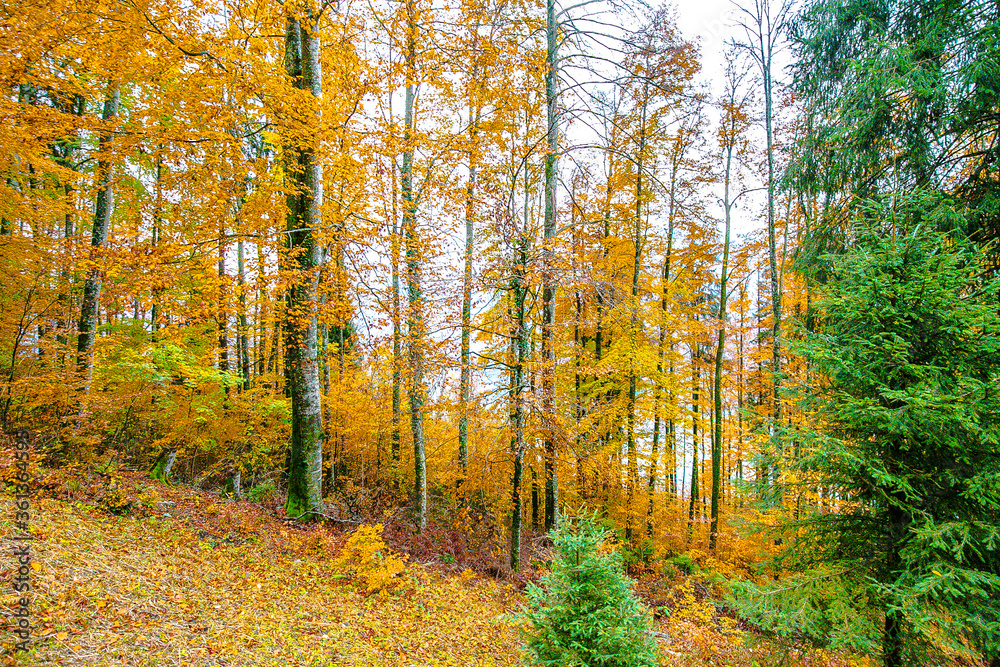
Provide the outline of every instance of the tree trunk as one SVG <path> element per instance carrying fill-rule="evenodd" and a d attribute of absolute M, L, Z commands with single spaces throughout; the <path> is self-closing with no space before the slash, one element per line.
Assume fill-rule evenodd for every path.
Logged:
<path fill-rule="evenodd" d="M 220 287 L 219 294 L 218 309 L 216 315 L 216 320 L 218 340 L 218 367 L 221 372 L 226 373 L 230 370 L 228 350 L 229 346 L 228 331 L 228 314 L 225 307 L 226 297 L 227 297 L 225 284 L 227 277 L 225 265 L 225 258 L 226 246 L 225 239 L 226 233 L 225 224 L 221 223 L 219 231 L 218 256 L 218 274 Z M 229 388 L 227 384 L 225 390 L 228 395 Z"/>
<path fill-rule="evenodd" d="M 780 423 L 782 410 L 781 401 L 782 370 L 781 355 L 782 310 L 781 305 L 780 278 L 777 259 L 775 221 L 775 177 L 773 123 L 773 57 L 790 25 L 788 17 L 791 5 L 787 0 L 777 0 L 777 8 L 772 6 L 772 0 L 759 0 L 740 9 L 743 14 L 739 23 L 746 30 L 747 41 L 740 44 L 757 64 L 762 79 L 764 102 L 764 116 L 767 168 L 767 220 L 769 279 L 771 294 L 772 328 L 772 413 L 771 440 L 776 457 L 779 461 L 782 448 L 776 427 Z M 777 462 L 771 470 L 772 495 L 771 500 L 774 505 L 781 504 L 780 466 Z"/>
<path fill-rule="evenodd" d="M 698 453 L 699 409 L 700 370 L 697 365 L 699 354 L 699 343 L 693 343 L 691 352 L 692 370 L 692 466 L 688 520 L 688 539 L 691 540 L 693 533 L 693 526 L 696 509 L 699 503 L 699 458 Z"/>
<path fill-rule="evenodd" d="M 545 531 L 554 529 L 558 511 L 558 477 L 556 463 L 556 428 L 554 406 L 554 388 L 555 360 L 553 346 L 556 289 L 553 261 L 557 206 L 556 195 L 558 160 L 557 156 L 559 135 L 557 111 L 558 95 L 558 31 L 555 0 L 546 0 L 546 34 L 547 38 L 546 65 L 547 152 L 545 158 L 545 194 L 544 243 L 542 255 L 543 302 L 542 347 L 543 374 L 542 383 L 542 405 L 545 439 Z"/>
<path fill-rule="evenodd" d="M 715 554 L 717 548 L 719 521 L 719 501 L 721 480 L 722 436 L 723 427 L 722 412 L 722 366 L 725 344 L 728 270 L 730 246 L 731 214 L 730 186 L 735 136 L 732 136 L 736 130 L 731 125 L 725 129 L 731 131 L 725 138 L 724 197 L 723 202 L 725 213 L 725 227 L 722 264 L 720 279 L 720 295 L 714 375 L 714 436 L 712 445 L 712 477 L 711 500 L 710 551 Z"/>
<path fill-rule="evenodd" d="M 668 216 L 667 243 L 661 276 L 660 314 L 657 367 L 657 374 L 661 378 L 656 384 L 654 391 L 654 449 L 658 444 L 661 417 L 666 422 L 664 432 L 664 470 L 667 483 L 667 494 L 669 498 L 677 498 L 676 454 L 673 433 L 673 420 L 664 413 L 664 399 L 671 398 L 671 392 L 662 390 L 662 379 L 665 369 L 664 363 L 667 349 L 671 351 L 671 357 L 668 377 L 673 378 L 673 335 L 668 345 L 667 315 L 670 296 L 671 266 L 674 232 L 677 210 L 677 181 L 682 161 L 687 145 L 684 139 L 684 134 L 680 134 L 670 156 L 670 178 L 668 194 Z M 654 499 L 650 491 L 650 504 Z"/>
<path fill-rule="evenodd" d="M 630 341 L 632 345 L 630 357 L 628 378 L 627 415 L 628 496 L 628 520 L 626 526 L 626 538 L 631 540 L 635 500 L 639 480 L 636 438 L 636 403 L 638 379 L 637 362 L 641 322 L 639 315 L 639 282 L 641 266 L 642 240 L 642 198 L 643 194 L 642 177 L 645 146 L 646 116 L 648 95 L 644 94 L 641 110 L 641 122 L 639 136 L 639 148 L 636 162 L 635 209 L 633 232 L 633 265 L 631 291 Z M 651 463 L 650 478 L 654 478 L 655 474 L 653 470 L 655 463 Z M 648 92 L 648 80 L 644 86 Z"/>
<path fill-rule="evenodd" d="M 535 467 L 531 466 L 531 473 L 532 482 L 531 489 L 531 504 L 532 528 L 537 531 L 539 527 L 539 489 L 537 473 Z"/>
<path fill-rule="evenodd" d="M 295 518 L 317 518 L 322 512 L 322 477 L 323 435 L 317 343 L 317 311 L 320 249 L 313 233 L 320 229 L 323 176 L 314 135 L 301 149 L 289 151 L 292 156 L 286 168 L 289 181 L 287 228 L 289 259 L 297 275 L 288 292 L 286 314 L 286 374 L 292 409 L 292 439 L 289 458 L 288 494 L 285 509 L 288 516 Z M 317 15 L 311 6 L 304 11 L 305 25 L 290 16 L 287 21 L 285 67 L 297 88 L 309 91 L 316 105 L 313 129 L 319 129 L 321 89 L 320 46 Z"/>
<path fill-rule="evenodd" d="M 768 210 L 767 215 L 770 283 L 772 302 L 772 338 L 773 424 L 778 425 L 781 419 L 781 382 L 782 378 L 781 357 L 781 296 L 777 261 L 776 244 L 774 199 L 775 195 L 774 172 L 772 88 L 770 54 L 764 67 L 765 123 L 767 154 L 768 186 Z M 780 465 L 776 465 L 773 471 L 774 496 L 775 504 L 781 504 L 782 498 L 780 483 Z M 776 427 L 773 431 L 773 440 L 776 454 L 780 455 L 781 446 Z"/>
<path fill-rule="evenodd" d="M 413 173 L 415 118 L 414 109 L 416 89 L 416 42 L 417 18 L 414 0 L 407 0 L 406 85 L 404 119 L 404 149 L 401 168 L 401 189 L 403 205 L 403 230 L 405 235 L 408 302 L 408 335 L 410 370 L 410 383 L 409 390 L 411 431 L 414 451 L 414 504 L 418 532 L 425 530 L 427 519 L 427 488 L 423 415 L 426 392 L 424 385 L 424 308 L 421 282 L 422 264 L 420 241 L 416 229 L 416 204 L 413 189 Z"/>
<path fill-rule="evenodd" d="M 176 448 L 171 447 L 162 452 L 151 473 L 151 478 L 166 483 L 170 483 L 170 476 L 176 460 Z"/>
<path fill-rule="evenodd" d="M 239 330 L 238 334 L 239 346 L 239 361 L 242 380 L 242 391 L 248 391 L 250 387 L 250 365 L 248 331 L 248 321 L 246 309 L 246 282 L 245 273 L 244 242 L 240 239 L 237 246 L 237 262 L 239 293 Z"/>
<path fill-rule="evenodd" d="M 66 207 L 63 222 L 64 254 L 60 274 L 60 292 L 57 298 L 60 305 L 56 340 L 59 345 L 59 366 L 65 370 L 70 332 L 74 308 L 71 292 L 73 279 L 72 263 L 74 254 L 76 227 L 76 208 L 75 195 L 76 189 L 72 180 L 68 178 L 63 184 L 63 200 Z M 73 134 L 59 141 L 54 148 L 57 163 L 71 171 L 78 172 L 79 168 L 74 159 L 81 146 L 80 134 Z M 66 110 L 79 117 L 86 113 L 83 95 L 75 95 Z M 0 236 L 11 231 L 5 220 L 0 220 Z M 8 178 L 8 185 L 12 187 L 13 181 Z"/>
<path fill-rule="evenodd" d="M 391 455 L 393 472 L 397 472 L 401 449 L 401 387 L 402 381 L 401 314 L 399 273 L 400 231 L 397 212 L 396 165 L 394 160 L 392 177 L 393 183 L 393 201 L 391 250 L 392 314 L 393 321 L 392 376 L 392 414 Z"/>
<path fill-rule="evenodd" d="M 587 454 L 584 450 L 585 440 L 582 430 L 582 421 L 585 414 L 584 410 L 582 386 L 583 375 L 582 370 L 582 358 L 587 346 L 587 336 L 583 333 L 581 325 L 584 317 L 584 306 L 582 293 L 578 285 L 574 295 L 575 314 L 574 325 L 575 361 L 574 384 L 574 413 L 575 423 L 574 434 L 577 463 L 577 486 L 579 499 L 583 500 L 587 498 L 586 474 L 585 465 Z M 578 268 L 577 263 L 581 256 L 580 249 L 580 236 L 577 224 L 575 191 L 571 206 L 572 215 L 571 226 L 573 230 L 573 267 L 575 276 Z"/>
<path fill-rule="evenodd" d="M 520 565 L 522 510 L 522 495 L 523 459 L 526 447 L 525 432 L 525 416 L 523 392 L 524 386 L 524 368 L 527 358 L 528 345 L 525 322 L 526 277 L 528 256 L 528 238 L 525 229 L 514 241 L 515 260 L 512 272 L 511 289 L 513 300 L 514 331 L 512 336 L 513 350 L 513 360 L 511 378 L 511 401 L 512 415 L 511 419 L 513 431 L 512 444 L 514 460 L 512 487 L 511 542 L 510 556 L 511 570 L 518 572 Z"/>
<path fill-rule="evenodd" d="M 740 290 L 739 306 L 740 312 L 739 338 L 737 354 L 738 361 L 737 390 L 737 433 L 736 437 L 738 452 L 737 470 L 740 483 L 739 506 L 742 507 L 743 503 L 742 483 L 744 482 L 744 466 L 742 445 L 743 441 L 744 382 L 745 372 L 744 350 L 745 346 L 745 309 L 743 305 L 745 297 L 745 285 Z"/>
<path fill-rule="evenodd" d="M 459 460 L 462 476 L 459 480 L 458 486 L 464 481 L 468 471 L 468 416 L 470 396 L 471 366 L 470 354 L 472 281 L 474 237 L 474 201 L 477 170 L 476 159 L 476 140 L 480 113 L 470 95 L 469 110 L 469 117 L 472 148 L 468 151 L 469 178 L 466 192 L 465 213 L 466 230 L 462 301 L 461 334 L 460 406 L 459 429 Z"/>
<path fill-rule="evenodd" d="M 163 148 L 162 144 L 158 144 L 157 148 L 155 178 L 156 187 L 155 204 L 153 215 L 153 224 L 151 234 L 151 245 L 154 249 L 159 245 L 163 211 L 163 175 L 164 169 L 162 152 Z M 163 289 L 155 288 L 152 293 L 151 316 L 151 339 L 155 340 L 160 324 L 161 314 L 160 297 Z"/>
<path fill-rule="evenodd" d="M 114 194 L 111 176 L 111 159 L 108 154 L 113 140 L 107 126 L 118 115 L 120 88 L 115 84 L 109 91 L 103 107 L 102 118 L 105 126 L 99 134 L 96 173 L 98 185 L 91 241 L 90 261 L 95 263 L 90 268 L 84 287 L 78 331 L 77 352 L 77 367 L 81 380 L 81 393 L 83 397 L 89 393 L 92 374 L 93 350 L 95 342 L 102 284 L 102 273 L 98 265 L 100 248 L 107 242 L 114 205 Z M 81 400 L 80 411 L 84 409 Z"/>

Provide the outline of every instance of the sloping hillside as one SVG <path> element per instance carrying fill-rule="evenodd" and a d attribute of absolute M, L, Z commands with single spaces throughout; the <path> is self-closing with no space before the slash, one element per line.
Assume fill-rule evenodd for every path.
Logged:
<path fill-rule="evenodd" d="M 505 618 L 516 599 L 510 587 L 473 577 L 446 576 L 424 567 L 410 566 L 389 593 L 365 595 L 333 563 L 340 545 L 326 530 L 289 530 L 248 503 L 213 504 L 194 494 L 186 499 L 156 503 L 148 516 L 109 516 L 94 506 L 51 500 L 36 501 L 31 512 L 33 555 L 39 569 L 32 569 L 32 585 L 37 595 L 31 607 L 37 641 L 33 652 L 15 664 L 160 665 L 408 665 L 516 665 L 515 633 Z M 0 503 L 0 517 L 14 517 L 13 499 L 5 496 Z M 3 579 L 11 580 L 13 560 L 3 563 Z M 13 610 L 17 596 L 9 593 L 4 600 L 6 609 Z M 3 521 L 3 534 L 11 534 L 10 521 Z"/>
<path fill-rule="evenodd" d="M 369 593 L 350 567 L 335 562 L 347 537 L 332 526 L 291 526 L 255 503 L 225 501 L 216 495 L 127 477 L 118 481 L 125 490 L 106 489 L 96 502 L 34 498 L 30 512 L 32 546 L 31 584 L 36 596 L 30 606 L 35 638 L 30 653 L 12 653 L 14 637 L 8 632 L 3 639 L 3 661 L 11 665 L 224 665 L 228 666 L 307 665 L 457 665 L 496 666 L 521 664 L 515 614 L 523 598 L 514 585 L 439 566 L 410 563 L 383 591 Z M 670 607 L 659 628 L 665 665 L 766 665 L 777 659 L 776 647 L 744 632 L 698 596 L 689 580 L 670 582 Z M 10 585 L 17 575 L 15 558 L 7 556 L 0 566 L 4 612 L 9 618 L 19 602 Z M 14 498 L 0 496 L 0 531 L 13 535 Z M 815 654 L 794 660 L 802 664 L 846 664 Z M 124 496 L 134 500 L 127 513 L 118 515 Z"/>

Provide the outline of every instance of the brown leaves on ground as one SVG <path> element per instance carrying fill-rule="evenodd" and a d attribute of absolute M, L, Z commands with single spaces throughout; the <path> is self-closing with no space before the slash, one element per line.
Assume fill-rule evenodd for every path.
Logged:
<path fill-rule="evenodd" d="M 343 540 L 323 527 L 300 529 L 289 527 L 250 504 L 213 501 L 211 496 L 156 486 L 165 501 L 148 516 L 110 516 L 87 504 L 44 499 L 31 502 L 32 555 L 41 568 L 32 574 L 35 650 L 10 658 L 12 635 L 3 637 L 6 664 L 31 665 L 517 665 L 515 632 L 507 617 L 517 600 L 509 587 L 472 577 L 445 577 L 428 568 L 410 565 L 389 592 L 368 596 L 333 566 Z M 0 499 L 0 525 L 6 534 L 12 533 L 13 499 Z M 0 566 L 6 592 L 15 576 L 9 556 Z M 14 610 L 18 599 L 12 592 L 3 598 L 6 614 Z"/>
<path fill-rule="evenodd" d="M 448 574 L 447 569 L 411 562 L 376 593 L 337 560 L 348 537 L 334 526 L 292 524 L 278 518 L 273 507 L 224 500 L 216 494 L 157 484 L 124 472 L 101 484 L 53 499 L 31 500 L 32 555 L 36 564 L 31 571 L 34 649 L 28 653 L 12 654 L 13 634 L 3 636 L 3 665 L 79 665 L 316 666 L 339 665 L 500 666 L 521 664 L 515 612 L 524 599 L 515 587 L 466 571 Z M 829 667 L 849 664 L 820 653 L 796 654 L 751 634 L 717 609 L 694 578 L 659 579 L 655 596 L 645 581 L 641 591 L 657 606 L 663 665 L 746 665 L 798 664 Z M 19 601 L 10 584 L 17 577 L 15 560 L 8 555 L 0 563 L 3 611 L 9 617 Z M 14 499 L 0 496 L 0 530 L 13 535 Z M 123 504 L 129 507 L 124 516 L 109 514 Z"/>

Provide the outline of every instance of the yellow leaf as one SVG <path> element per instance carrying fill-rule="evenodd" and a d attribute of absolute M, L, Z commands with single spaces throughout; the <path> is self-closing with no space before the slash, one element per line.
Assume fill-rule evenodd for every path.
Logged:
<path fill-rule="evenodd" d="M 65 632 L 60 632 L 55 635 L 56 639 L 60 640 L 64 640 L 68 638 L 68 633 L 64 631 Z"/>
<path fill-rule="evenodd" d="M 36 572 L 41 570 L 41 564 L 37 562 L 31 562 L 30 567 Z"/>

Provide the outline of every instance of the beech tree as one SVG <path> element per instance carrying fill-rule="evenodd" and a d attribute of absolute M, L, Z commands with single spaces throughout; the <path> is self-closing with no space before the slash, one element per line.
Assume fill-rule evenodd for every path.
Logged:
<path fill-rule="evenodd" d="M 764 107 L 763 120 L 765 135 L 767 206 L 768 276 L 770 286 L 772 363 L 770 370 L 772 378 L 772 418 L 776 424 L 781 421 L 782 351 L 782 320 L 781 289 L 777 249 L 775 212 L 778 181 L 775 165 L 774 100 L 775 74 L 775 57 L 783 48 L 787 40 L 791 16 L 791 3 L 787 0 L 749 0 L 746 5 L 738 5 L 740 25 L 746 34 L 734 44 L 747 55 L 756 67 L 762 87 Z M 779 469 L 772 470 L 772 481 L 775 501 L 780 502 Z M 773 445 L 777 452 L 781 450 L 776 434 Z"/>
<path fill-rule="evenodd" d="M 322 224 L 323 168 L 317 153 L 322 91 L 322 74 L 320 56 L 320 11 L 308 4 L 299 15 L 289 14 L 286 21 L 285 48 L 285 69 L 295 88 L 305 93 L 293 98 L 311 110 L 298 134 L 288 138 L 286 145 L 287 201 L 287 261 L 295 265 L 296 275 L 289 289 L 286 310 L 286 373 L 292 409 L 292 434 L 289 452 L 288 493 L 285 508 L 288 515 L 297 518 L 311 518 L 322 514 L 322 480 L 323 430 L 321 405 L 316 312 L 319 298 L 318 289 L 322 249 L 317 237 Z"/>
<path fill-rule="evenodd" d="M 544 244 L 542 250 L 542 322 L 541 353 L 543 365 L 542 374 L 542 409 L 545 421 L 545 530 L 554 529 L 557 516 L 559 500 L 556 442 L 557 435 L 554 406 L 555 378 L 554 330 L 555 322 L 556 279 L 553 259 L 558 207 L 557 197 L 559 142 L 559 59 L 560 25 L 557 21 L 557 0 L 546 0 L 545 97 L 546 119 L 546 148 L 544 168 Z"/>
<path fill-rule="evenodd" d="M 98 184 L 91 237 L 91 260 L 94 264 L 89 273 L 84 286 L 78 330 L 77 357 L 78 370 L 81 376 L 83 394 L 89 394 L 93 362 L 92 358 L 102 284 L 102 274 L 97 255 L 108 239 L 114 206 L 113 164 L 110 153 L 113 141 L 109 125 L 118 115 L 120 96 L 120 83 L 109 82 L 107 95 L 103 105 L 101 118 L 105 125 L 98 141 L 98 158 L 96 172 Z"/>
<path fill-rule="evenodd" d="M 710 549 L 714 552 L 717 546 L 719 527 L 720 495 L 722 486 L 723 426 L 722 377 L 723 361 L 726 343 L 728 290 L 730 278 L 730 246 L 733 208 L 738 198 L 747 190 L 734 194 L 733 182 L 738 177 L 740 164 L 747 149 L 745 135 L 749 119 L 747 113 L 748 95 L 740 90 L 745 73 L 739 70 L 733 54 L 729 53 L 724 91 L 720 103 L 722 119 L 718 132 L 718 139 L 723 165 L 723 195 L 722 202 L 725 219 L 722 260 L 720 270 L 717 340 L 714 370 L 714 410 L 715 418 L 712 454 L 712 472 Z"/>

